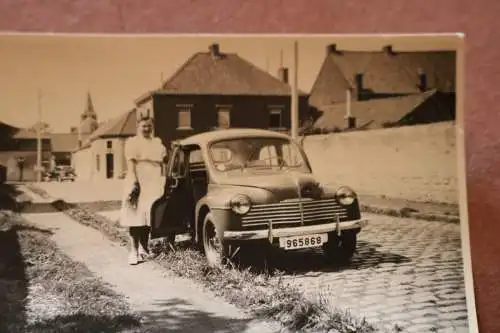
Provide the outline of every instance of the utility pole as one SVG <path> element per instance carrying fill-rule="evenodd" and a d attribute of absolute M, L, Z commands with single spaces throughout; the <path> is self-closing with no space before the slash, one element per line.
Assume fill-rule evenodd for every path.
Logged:
<path fill-rule="evenodd" d="M 38 120 L 38 125 L 36 129 L 37 133 L 37 166 L 36 164 L 37 171 L 36 169 L 37 182 L 40 182 L 42 177 L 42 130 L 41 125 L 42 127 L 42 93 L 41 89 L 39 89 L 37 94 L 37 98 Z"/>
<path fill-rule="evenodd" d="M 294 140 L 297 140 L 298 136 L 299 116 L 298 93 L 298 42 L 294 40 L 293 64 L 293 78 L 292 82 L 291 105 L 291 135 Z"/>

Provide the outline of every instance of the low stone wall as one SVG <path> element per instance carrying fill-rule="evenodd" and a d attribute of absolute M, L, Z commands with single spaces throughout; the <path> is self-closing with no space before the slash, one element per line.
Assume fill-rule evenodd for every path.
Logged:
<path fill-rule="evenodd" d="M 448 203 L 454 203 L 458 202 L 456 136 L 454 122 L 442 123 L 386 129 L 309 136 L 305 138 L 303 144 L 312 165 L 314 173 L 324 182 L 335 186 L 342 185 L 349 185 L 361 194 L 379 195 L 417 201 L 428 201 Z"/>

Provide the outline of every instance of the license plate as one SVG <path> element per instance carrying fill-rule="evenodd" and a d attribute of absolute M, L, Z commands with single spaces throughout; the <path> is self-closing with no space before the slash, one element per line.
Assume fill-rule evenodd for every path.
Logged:
<path fill-rule="evenodd" d="M 311 235 L 298 236 L 286 237 L 282 237 L 279 239 L 280 247 L 288 250 L 306 248 L 318 247 L 322 245 L 327 242 L 328 238 L 328 234 L 313 234 Z"/>

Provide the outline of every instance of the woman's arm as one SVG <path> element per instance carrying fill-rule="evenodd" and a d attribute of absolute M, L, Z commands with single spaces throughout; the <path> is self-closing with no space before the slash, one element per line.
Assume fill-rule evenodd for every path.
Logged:
<path fill-rule="evenodd" d="M 137 160 L 135 159 L 130 159 L 128 160 L 127 161 L 127 170 L 130 170 L 132 177 L 132 178 L 134 181 L 134 183 L 138 183 L 139 182 L 137 172 L 136 166 L 137 164 Z"/>

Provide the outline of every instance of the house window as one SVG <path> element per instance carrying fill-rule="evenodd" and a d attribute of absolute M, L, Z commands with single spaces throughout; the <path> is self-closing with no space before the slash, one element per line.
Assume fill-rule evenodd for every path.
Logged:
<path fill-rule="evenodd" d="M 271 108 L 270 112 L 269 125 L 270 128 L 281 128 L 283 127 L 282 118 L 282 108 Z"/>
<path fill-rule="evenodd" d="M 218 110 L 218 127 L 221 128 L 229 128 L 230 126 L 230 108 L 228 107 L 219 107 Z"/>
<path fill-rule="evenodd" d="M 107 149 L 111 149 L 112 147 L 112 141 L 110 140 L 109 139 L 106 143 Z"/>
<path fill-rule="evenodd" d="M 181 129 L 190 129 L 192 128 L 191 123 L 191 109 L 190 107 L 182 106 L 178 106 L 178 128 Z"/>
<path fill-rule="evenodd" d="M 96 156 L 96 169 L 99 173 L 100 169 L 100 156 L 98 153 Z"/>

